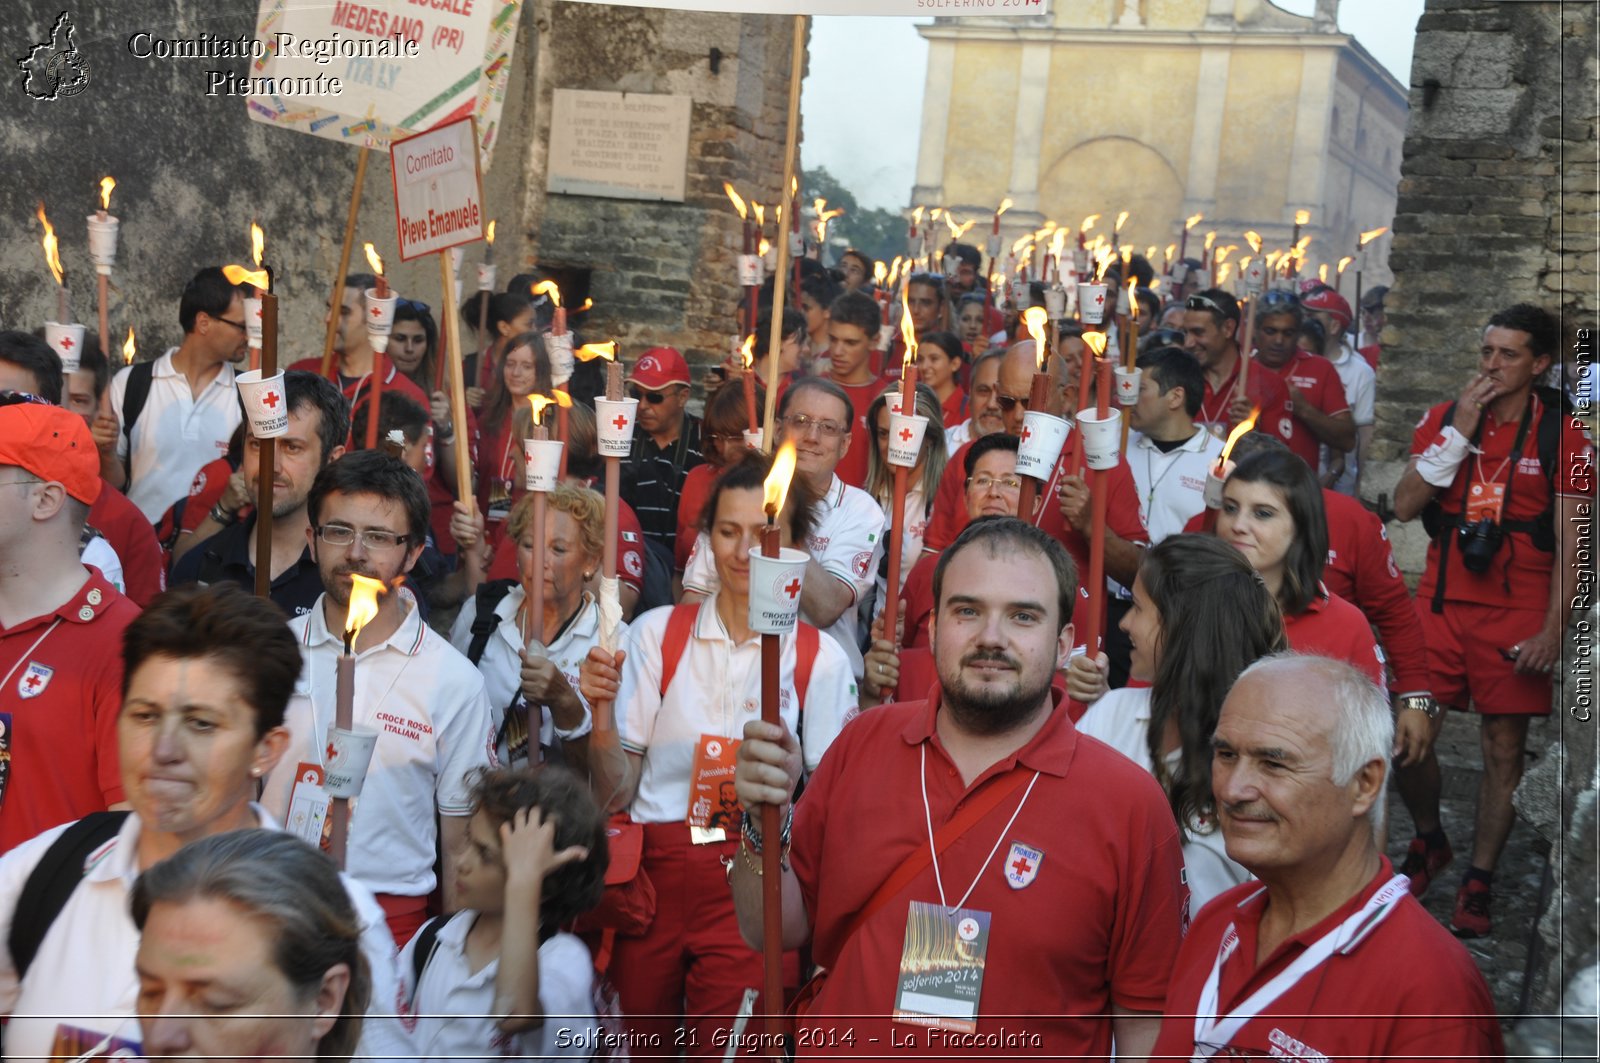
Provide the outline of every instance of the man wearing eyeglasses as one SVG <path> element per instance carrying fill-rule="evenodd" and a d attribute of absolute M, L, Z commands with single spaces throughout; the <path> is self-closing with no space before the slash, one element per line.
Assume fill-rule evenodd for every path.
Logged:
<path fill-rule="evenodd" d="M 1183 323 L 1184 347 L 1197 357 L 1205 373 L 1206 387 L 1197 421 L 1221 437 L 1260 407 L 1256 429 L 1290 443 L 1294 434 L 1293 413 L 1287 389 L 1278 376 L 1251 362 L 1236 340 L 1241 320 L 1240 306 L 1233 296 L 1215 287 L 1186 297 Z M 1240 372 L 1245 374 L 1243 386 L 1239 386 Z"/>
<path fill-rule="evenodd" d="M 1295 294 L 1277 290 L 1264 293 L 1257 311 L 1255 337 L 1257 342 L 1256 361 L 1282 379 L 1289 392 L 1295 430 L 1288 448 L 1313 468 L 1319 467 L 1321 444 L 1341 454 L 1355 447 L 1357 430 L 1341 378 L 1333 365 L 1320 354 L 1299 349 L 1298 338 L 1304 312 Z"/>
<path fill-rule="evenodd" d="M 421 619 L 413 594 L 400 583 L 422 553 L 431 513 L 427 489 L 420 475 L 401 459 L 374 449 L 348 454 L 319 471 L 308 498 L 308 539 L 326 590 L 313 610 L 288 622 L 302 645 L 305 667 L 287 712 L 292 744 L 266 780 L 262 804 L 286 823 L 292 802 L 306 798 L 306 770 L 322 764 L 335 711 L 335 673 L 343 642 L 354 574 L 378 580 L 390 588 L 378 597 L 377 613 L 355 640 L 354 728 L 379 735 L 360 797 L 353 800 L 345 870 L 376 894 L 396 940 L 409 940 L 427 916 L 427 898 L 436 886 L 435 862 L 441 852 L 448 868 L 466 846 L 472 775 L 494 763 L 491 707 L 479 671 Z M 454 883 L 447 879 L 444 890 L 445 909 L 454 910 Z"/>
<path fill-rule="evenodd" d="M 184 337 L 180 345 L 165 352 L 148 370 L 136 365 L 121 369 L 111 383 L 110 408 L 119 426 L 113 447 L 101 449 L 101 476 L 124 492 L 153 524 L 177 498 L 185 496 L 199 467 L 226 453 L 231 434 L 242 419 L 231 363 L 242 357 L 248 346 L 241 289 L 229 283 L 219 267 L 209 267 L 198 272 L 183 290 L 178 314 Z M 147 395 L 132 424 L 125 415 L 125 400 L 133 373 L 149 374 Z"/>
<path fill-rule="evenodd" d="M 685 412 L 690 390 L 690 372 L 682 354 L 671 346 L 650 349 L 640 357 L 627 381 L 633 398 L 639 401 L 631 452 L 622 469 L 621 495 L 637 514 L 644 537 L 672 554 L 675 549 L 678 503 L 688 471 L 704 462 L 701 446 L 701 419 Z"/>

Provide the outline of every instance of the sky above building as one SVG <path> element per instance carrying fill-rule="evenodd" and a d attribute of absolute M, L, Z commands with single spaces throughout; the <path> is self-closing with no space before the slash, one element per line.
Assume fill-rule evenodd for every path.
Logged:
<path fill-rule="evenodd" d="M 809 68 L 802 95 L 804 142 L 800 152 L 806 168 L 825 167 L 867 207 L 898 209 L 907 206 L 914 178 L 926 74 L 927 44 L 915 29 L 916 19 L 821 16 L 813 18 Z M 1339 9 L 1339 28 L 1350 34 L 1405 86 L 1409 85 L 1412 48 L 1424 0 L 1343 0 Z M 1315 0 L 1278 0 L 1278 6 L 1297 14 L 1311 15 Z M 1008 135 L 1000 148 L 1010 151 Z"/>

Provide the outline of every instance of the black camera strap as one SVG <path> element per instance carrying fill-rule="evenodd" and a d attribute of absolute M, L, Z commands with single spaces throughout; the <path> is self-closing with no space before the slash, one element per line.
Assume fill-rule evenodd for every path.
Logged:
<path fill-rule="evenodd" d="M 1510 454 L 1508 478 L 1500 510 L 1502 519 L 1509 513 L 1518 466 L 1532 421 L 1536 399 L 1530 393 Z M 1438 614 L 1443 612 L 1446 589 L 1449 553 L 1456 535 L 1451 533 L 1456 529 L 1447 525 L 1447 530 L 1439 539 L 1439 568 L 1435 591 L 1431 604 L 1431 611 Z M 1469 474 L 1463 481 L 1460 513 L 1454 523 L 1455 527 L 1464 527 L 1474 476 Z M 1484 429 L 1486 418 L 1481 416 L 1469 443 L 1475 455 Z M 1509 575 L 1507 570 L 1506 589 L 1509 594 Z M 1481 455 L 1478 455 L 1478 466 L 1481 471 Z"/>

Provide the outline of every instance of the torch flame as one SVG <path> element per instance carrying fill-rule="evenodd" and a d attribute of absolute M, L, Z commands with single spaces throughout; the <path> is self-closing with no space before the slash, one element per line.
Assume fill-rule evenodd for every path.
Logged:
<path fill-rule="evenodd" d="M 1146 248 L 1145 255 L 1146 259 L 1152 261 L 1157 257 L 1158 257 L 1159 249 L 1156 245 L 1150 245 Z"/>
<path fill-rule="evenodd" d="M 753 353 L 756 340 L 756 335 L 753 332 L 744 339 L 740 352 L 741 360 L 743 366 L 746 371 L 750 370 L 753 366 Z"/>
<path fill-rule="evenodd" d="M 125 365 L 131 365 L 135 359 L 136 355 L 136 346 L 135 342 L 134 329 L 130 326 L 127 337 L 123 345 L 123 354 Z"/>
<path fill-rule="evenodd" d="M 1203 213 L 1198 213 L 1186 219 L 1184 227 L 1186 232 L 1192 230 L 1204 217 Z"/>
<path fill-rule="evenodd" d="M 758 226 L 764 228 L 765 222 L 765 208 L 763 204 L 757 201 L 752 200 L 750 204 L 751 209 L 755 216 Z"/>
<path fill-rule="evenodd" d="M 1232 450 L 1239 439 L 1254 428 L 1261 408 L 1257 406 L 1252 409 L 1251 414 L 1232 429 L 1229 434 L 1219 460 L 1219 466 L 1228 460 Z"/>
<path fill-rule="evenodd" d="M 1178 244 L 1169 244 L 1165 249 L 1164 257 L 1168 260 L 1172 259 L 1176 254 L 1178 248 Z"/>
<path fill-rule="evenodd" d="M 583 303 L 573 310 L 574 315 L 591 310 L 594 304 L 592 298 L 586 298 Z"/>
<path fill-rule="evenodd" d="M 100 184 L 102 210 L 108 210 L 110 195 L 116 184 L 115 179 L 109 175 L 101 179 Z"/>
<path fill-rule="evenodd" d="M 1376 229 L 1362 232 L 1359 237 L 1358 247 L 1364 247 L 1370 242 L 1388 231 L 1388 226 Z"/>
<path fill-rule="evenodd" d="M 1131 213 L 1127 211 L 1121 211 L 1117 217 L 1114 226 L 1114 232 L 1119 233 Z"/>
<path fill-rule="evenodd" d="M 1214 261 L 1219 264 L 1224 263 L 1230 254 L 1234 251 L 1238 249 L 1238 245 L 1226 245 L 1215 250 L 1214 257 Z"/>
<path fill-rule="evenodd" d="M 916 362 L 918 355 L 918 345 L 909 307 L 909 284 L 902 291 L 902 311 L 899 322 L 899 327 L 906 354 L 903 365 L 903 372 L 909 373 Z"/>
<path fill-rule="evenodd" d="M 561 408 L 571 408 L 573 404 L 571 397 L 565 390 L 558 388 L 554 390 L 554 394 L 556 405 Z"/>
<path fill-rule="evenodd" d="M 1253 253 L 1260 254 L 1263 244 L 1261 236 L 1255 231 L 1249 230 L 1244 232 L 1243 236 L 1252 249 Z"/>
<path fill-rule="evenodd" d="M 529 400 L 532 411 L 532 423 L 536 426 L 541 426 L 543 422 L 543 412 L 547 406 L 556 405 L 556 400 L 548 398 L 538 393 L 529 394 Z"/>
<path fill-rule="evenodd" d="M 763 237 L 759 240 L 758 251 L 758 255 L 764 258 L 768 253 L 771 247 L 771 243 L 767 238 Z"/>
<path fill-rule="evenodd" d="M 786 440 L 779 448 L 775 455 L 771 469 L 764 482 L 764 509 L 770 519 L 774 519 L 782 510 L 796 466 L 796 451 L 793 442 Z"/>
<path fill-rule="evenodd" d="M 1205 250 L 1210 251 L 1215 243 L 1217 232 L 1214 230 L 1206 232 L 1204 240 L 1204 246 Z"/>
<path fill-rule="evenodd" d="M 1034 235 L 1030 233 L 1022 236 L 1012 243 L 1011 250 L 1012 255 L 1020 257 L 1023 248 L 1032 244 L 1034 240 Z"/>
<path fill-rule="evenodd" d="M 913 226 L 919 225 L 922 220 L 925 208 L 919 205 L 912 212 L 912 218 Z"/>
<path fill-rule="evenodd" d="M 579 360 L 588 361 L 598 358 L 610 361 L 616 361 L 618 352 L 618 344 L 614 341 L 607 341 L 603 343 L 583 344 L 574 353 Z"/>
<path fill-rule="evenodd" d="M 1214 281 L 1215 285 L 1219 287 L 1225 284 L 1229 278 L 1232 267 L 1232 263 L 1221 263 L 1218 267 L 1218 271 Z"/>
<path fill-rule="evenodd" d="M 1129 276 L 1127 283 L 1131 320 L 1137 321 L 1139 314 L 1139 301 L 1136 297 L 1137 276 Z"/>
<path fill-rule="evenodd" d="M 1296 212 L 1294 223 L 1301 226 L 1308 224 L 1311 216 L 1309 210 L 1301 209 Z"/>
<path fill-rule="evenodd" d="M 1107 339 L 1104 333 L 1096 331 L 1085 331 L 1082 336 L 1085 345 L 1089 348 L 1096 358 L 1103 356 L 1107 347 Z"/>
<path fill-rule="evenodd" d="M 1050 252 L 1055 258 L 1059 262 L 1064 252 L 1066 241 L 1068 237 L 1068 231 L 1064 228 L 1058 228 L 1053 235 L 1050 250 Z"/>
<path fill-rule="evenodd" d="M 1337 274 L 1341 275 L 1354 260 L 1354 256 L 1344 256 L 1339 261 L 1337 265 Z"/>
<path fill-rule="evenodd" d="M 1326 284 L 1328 276 L 1328 263 L 1322 263 L 1319 267 L 1318 271 L 1319 281 L 1324 284 Z"/>
<path fill-rule="evenodd" d="M 382 581 L 353 573 L 345 626 L 345 637 L 352 642 L 357 638 L 362 628 L 377 616 L 378 610 L 378 596 L 386 592 L 388 588 Z"/>
<path fill-rule="evenodd" d="M 880 260 L 875 262 L 873 270 L 873 277 L 875 285 L 882 287 L 887 279 L 888 275 L 888 267 Z"/>
<path fill-rule="evenodd" d="M 1293 254 L 1298 258 L 1304 258 L 1312 240 L 1312 236 L 1308 234 L 1300 239 L 1293 247 Z"/>
<path fill-rule="evenodd" d="M 53 227 L 46 216 L 43 202 L 39 201 L 37 212 L 37 216 L 44 227 L 45 231 L 41 241 L 49 268 L 57 284 L 64 284 L 64 273 L 59 255 L 58 242 Z"/>
<path fill-rule="evenodd" d="M 269 276 L 266 270 L 252 271 L 236 264 L 230 264 L 223 267 L 224 274 L 229 283 L 235 285 L 248 284 L 264 291 L 270 289 Z"/>
<path fill-rule="evenodd" d="M 732 202 L 741 219 L 746 219 L 748 216 L 747 208 L 745 202 L 739 195 L 732 184 L 724 181 L 723 185 L 724 191 Z"/>
<path fill-rule="evenodd" d="M 492 246 L 495 238 L 496 220 L 491 219 L 487 226 L 485 239 L 488 244 Z"/>
<path fill-rule="evenodd" d="M 1100 214 L 1096 213 L 1084 218 L 1079 228 L 1079 234 L 1085 234 L 1090 230 L 1100 218 Z"/>
<path fill-rule="evenodd" d="M 250 230 L 253 263 L 259 269 L 262 265 L 265 242 L 263 229 L 252 219 Z"/>
<path fill-rule="evenodd" d="M 1264 261 L 1266 266 L 1269 271 L 1276 268 L 1276 264 L 1282 256 L 1282 252 L 1278 251 L 1274 251 L 1266 254 Z"/>
<path fill-rule="evenodd" d="M 558 285 L 552 280 L 547 279 L 534 284 L 530 289 L 530 295 L 537 297 L 547 295 L 549 296 L 554 306 L 558 308 L 562 306 Z"/>
<path fill-rule="evenodd" d="M 384 275 L 384 268 L 382 260 L 376 251 L 374 245 L 370 242 L 364 242 L 364 251 L 369 263 L 376 274 L 380 276 Z"/>
<path fill-rule="evenodd" d="M 947 212 L 945 216 L 945 220 L 952 234 L 952 239 L 959 240 L 974 226 L 976 219 L 969 219 L 968 221 L 958 224 L 954 220 L 953 215 Z"/>
<path fill-rule="evenodd" d="M 1013 206 L 1013 201 L 1010 197 L 1006 197 L 1000 204 L 995 212 L 996 217 L 1002 215 Z"/>
<path fill-rule="evenodd" d="M 1049 322 L 1047 309 L 1037 306 L 1031 306 L 1023 314 L 1023 324 L 1036 347 L 1038 370 L 1044 372 L 1048 353 L 1045 332 Z"/>

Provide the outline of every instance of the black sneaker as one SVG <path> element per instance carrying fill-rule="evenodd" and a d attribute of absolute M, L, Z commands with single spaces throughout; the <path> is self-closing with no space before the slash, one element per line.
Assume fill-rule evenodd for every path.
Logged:
<path fill-rule="evenodd" d="M 1447 840 L 1440 846 L 1430 848 L 1422 837 L 1416 837 L 1412 841 L 1398 872 L 1408 876 L 1410 892 L 1416 897 L 1421 898 L 1437 874 L 1453 861 L 1453 852 Z"/>
<path fill-rule="evenodd" d="M 1488 936 L 1491 930 L 1490 912 L 1491 890 L 1489 886 L 1480 881 L 1472 880 L 1463 884 L 1458 891 L 1455 910 L 1450 923 L 1450 930 L 1459 938 L 1476 938 Z"/>

